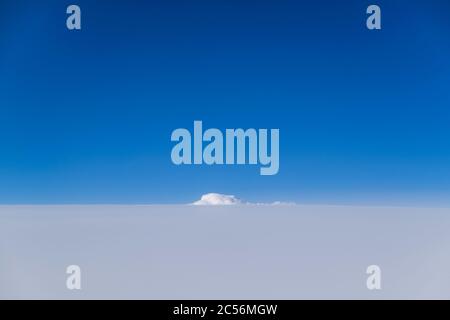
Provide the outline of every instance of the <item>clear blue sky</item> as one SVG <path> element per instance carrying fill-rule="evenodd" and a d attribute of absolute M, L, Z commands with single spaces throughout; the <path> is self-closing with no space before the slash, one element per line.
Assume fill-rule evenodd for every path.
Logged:
<path fill-rule="evenodd" d="M 231 193 L 250 201 L 291 201 L 311 203 L 450 205 L 450 2 L 446 0 L 416 1 L 385 0 L 251 1 L 242 0 L 76 1 L 35 1 L 12 0 L 0 2 L 0 203 L 183 203 L 195 200 L 205 192 Z M 178 127 L 191 128 L 194 120 L 203 120 L 204 127 L 227 128 L 280 128 L 280 173 L 275 176 L 260 176 L 258 167 L 248 166 L 173 166 L 170 157 L 170 133 Z M 74 2 L 82 8 L 82 31 L 70 32 L 65 28 L 66 7 Z M 373 32 L 365 29 L 366 7 L 374 2 L 382 8 L 382 30 Z"/>

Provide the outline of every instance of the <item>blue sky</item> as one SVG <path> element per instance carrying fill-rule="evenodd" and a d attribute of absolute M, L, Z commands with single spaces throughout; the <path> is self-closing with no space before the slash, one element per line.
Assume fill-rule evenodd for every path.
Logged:
<path fill-rule="evenodd" d="M 183 203 L 195 200 L 207 192 L 231 193 L 252 202 L 280 200 L 313 203 L 428 205 L 450 205 L 450 3 L 444 0 L 420 1 L 244 1 L 173 1 L 11 1 L 0 2 L 0 203 Z M 193 120 L 202 120 L 205 127 L 224 128 L 280 128 L 280 172 L 275 176 L 259 176 L 259 166 L 173 166 L 170 157 L 170 133 L 177 128 L 192 128 Z M 82 31 L 71 32 L 65 28 L 66 6 L 77 3 L 82 9 Z M 366 7 L 374 2 L 382 8 L 382 31 L 370 31 L 365 28 Z"/>

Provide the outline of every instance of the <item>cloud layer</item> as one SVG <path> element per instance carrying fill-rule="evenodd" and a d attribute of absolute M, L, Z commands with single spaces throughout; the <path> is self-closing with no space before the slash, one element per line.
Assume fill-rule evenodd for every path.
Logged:
<path fill-rule="evenodd" d="M 203 194 L 200 200 L 193 202 L 192 205 L 208 205 L 212 206 L 231 205 L 295 205 L 295 203 L 288 202 L 284 202 L 276 201 L 272 203 L 258 203 L 244 202 L 238 198 L 233 195 L 228 195 L 216 193 Z"/>

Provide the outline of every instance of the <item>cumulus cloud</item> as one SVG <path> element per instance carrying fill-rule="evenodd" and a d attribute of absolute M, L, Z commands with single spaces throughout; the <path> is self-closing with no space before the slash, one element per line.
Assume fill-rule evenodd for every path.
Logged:
<path fill-rule="evenodd" d="M 194 202 L 193 205 L 235 205 L 242 204 L 242 201 L 234 196 L 235 195 L 227 195 L 215 193 L 210 193 L 203 195 L 200 200 Z"/>
<path fill-rule="evenodd" d="M 283 205 L 296 205 L 292 202 L 285 202 L 277 201 L 270 203 L 258 203 L 244 202 L 238 198 L 233 195 L 228 195 L 216 193 L 209 193 L 201 196 L 201 199 L 192 203 L 192 205 L 219 205 L 217 206 L 224 205 L 272 205 L 276 206 Z"/>

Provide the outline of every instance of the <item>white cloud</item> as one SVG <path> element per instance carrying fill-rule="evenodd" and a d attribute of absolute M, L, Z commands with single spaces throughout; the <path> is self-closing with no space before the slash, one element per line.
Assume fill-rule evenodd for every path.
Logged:
<path fill-rule="evenodd" d="M 200 200 L 194 202 L 193 205 L 235 205 L 242 204 L 242 201 L 234 196 L 235 195 L 227 195 L 215 193 L 210 193 L 203 195 Z"/>
<path fill-rule="evenodd" d="M 296 205 L 296 203 L 294 202 L 288 202 L 276 201 L 274 202 L 269 204 L 269 205 L 278 206 L 289 206 Z"/>
<path fill-rule="evenodd" d="M 194 202 L 192 205 L 250 205 L 260 205 L 277 206 L 292 205 L 296 204 L 292 202 L 285 202 L 277 201 L 270 203 L 258 203 L 244 202 L 238 198 L 233 195 L 228 195 L 216 193 L 203 194 L 200 200 Z"/>

